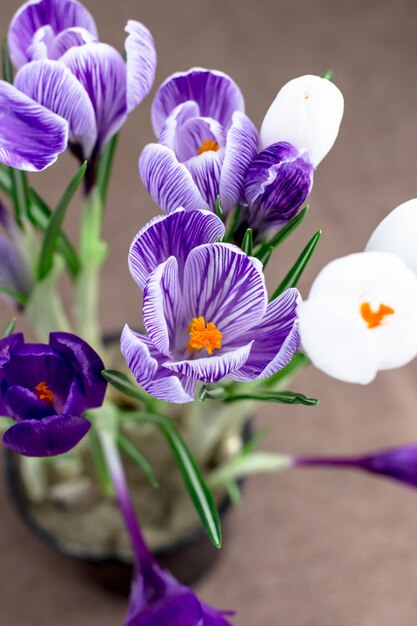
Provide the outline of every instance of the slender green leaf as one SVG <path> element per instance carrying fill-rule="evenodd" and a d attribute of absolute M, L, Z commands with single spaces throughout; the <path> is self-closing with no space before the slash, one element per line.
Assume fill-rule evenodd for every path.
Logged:
<path fill-rule="evenodd" d="M 283 243 L 294 231 L 302 222 L 304 220 L 309 209 L 309 205 L 307 205 L 295 216 L 282 228 L 268 241 L 264 242 L 261 246 L 256 252 L 257 258 L 261 258 L 271 246 L 274 249 Z"/>
<path fill-rule="evenodd" d="M 12 194 L 12 182 L 11 180 L 9 168 L 1 164 L 0 163 L 0 189 L 2 189 L 7 195 L 11 196 Z"/>
<path fill-rule="evenodd" d="M 333 71 L 330 69 L 324 73 L 323 78 L 328 80 L 331 81 L 333 77 Z"/>
<path fill-rule="evenodd" d="M 64 218 L 67 209 L 85 174 L 87 163 L 85 161 L 70 182 L 57 206 L 56 210 L 52 214 L 45 235 L 39 261 L 38 276 L 41 281 L 48 274 L 52 267 L 53 261 L 53 256 L 57 245 L 57 241 Z"/>
<path fill-rule="evenodd" d="M 0 284 L 0 293 L 1 293 L 10 297 L 16 301 L 16 302 L 22 306 L 26 306 L 28 299 L 26 295 L 19 292 L 4 285 Z"/>
<path fill-rule="evenodd" d="M 310 360 L 305 354 L 301 353 L 296 353 L 293 357 L 289 364 L 284 368 L 268 378 L 262 381 L 263 386 L 268 387 L 275 387 L 284 383 L 291 380 L 298 372 L 302 370 L 310 364 Z"/>
<path fill-rule="evenodd" d="M 102 370 L 102 375 L 106 381 L 119 391 L 130 397 L 132 397 L 146 403 L 149 401 L 149 395 L 135 383 L 124 374 L 115 370 Z"/>
<path fill-rule="evenodd" d="M 120 446 L 139 466 L 143 471 L 150 483 L 154 488 L 159 488 L 159 483 L 154 472 L 152 467 L 147 458 L 135 447 L 132 442 L 119 432 L 118 437 L 118 442 Z"/>
<path fill-rule="evenodd" d="M 235 481 L 231 480 L 225 485 L 229 498 L 233 505 L 237 505 L 240 504 L 241 500 L 241 494 L 239 486 Z"/>
<path fill-rule="evenodd" d="M 97 171 L 97 185 L 103 208 L 105 206 L 112 168 L 116 152 L 119 135 L 117 132 L 107 143 L 105 148 L 100 158 Z"/>
<path fill-rule="evenodd" d="M 34 225 L 45 231 L 48 227 L 52 213 L 51 210 L 40 195 L 31 186 L 29 189 L 29 197 L 31 201 L 31 207 L 30 211 L 32 216 Z M 62 231 L 58 235 L 56 241 L 56 248 L 64 259 L 71 276 L 75 278 L 79 273 L 81 268 L 77 253 L 72 244 Z"/>
<path fill-rule="evenodd" d="M 221 205 L 220 194 L 216 199 L 215 212 L 217 216 L 221 219 L 223 219 L 223 210 Z"/>
<path fill-rule="evenodd" d="M 228 232 L 224 239 L 225 242 L 229 242 L 233 241 L 235 233 L 237 229 L 239 223 L 241 212 L 241 206 L 237 205 L 232 215 L 230 227 Z"/>
<path fill-rule="evenodd" d="M 268 427 L 263 427 L 258 430 L 242 447 L 241 451 L 238 453 L 241 455 L 251 454 L 265 439 L 268 433 Z"/>
<path fill-rule="evenodd" d="M 288 391 L 279 392 L 267 391 L 258 391 L 260 392 L 247 393 L 243 393 L 227 396 L 223 400 L 228 403 L 244 400 L 252 400 L 285 404 L 300 404 L 308 406 L 315 406 L 320 402 L 316 399 L 307 397 L 300 393 Z"/>
<path fill-rule="evenodd" d="M 103 491 L 106 496 L 111 496 L 114 492 L 113 484 L 102 449 L 98 435 L 94 427 L 90 429 L 88 436 L 88 442 L 92 458 L 98 478 L 100 479 Z"/>
<path fill-rule="evenodd" d="M 264 472 L 272 472 L 289 468 L 291 465 L 291 457 L 286 456 L 273 453 L 260 451 L 245 455 L 238 454 L 229 460 L 210 474 L 208 480 L 211 487 L 226 486 L 232 481 L 240 480 L 246 476 L 257 474 Z"/>
<path fill-rule="evenodd" d="M 8 323 L 4 329 L 3 332 L 3 338 L 5 338 L 9 336 L 14 332 L 16 325 L 16 318 L 12 318 Z"/>
<path fill-rule="evenodd" d="M 296 287 L 320 239 L 322 233 L 321 229 L 315 233 L 301 253 L 293 266 L 278 287 L 272 296 L 271 301 L 275 299 L 287 289 Z"/>
<path fill-rule="evenodd" d="M 259 260 L 263 266 L 264 270 L 267 265 L 269 261 L 274 250 L 274 246 L 270 246 L 270 247 L 266 249 L 264 253 L 262 255 L 258 256 Z"/>
<path fill-rule="evenodd" d="M 248 256 L 252 255 L 253 249 L 253 233 L 252 228 L 248 228 L 245 233 L 242 243 L 241 247 L 243 252 L 245 252 Z"/>

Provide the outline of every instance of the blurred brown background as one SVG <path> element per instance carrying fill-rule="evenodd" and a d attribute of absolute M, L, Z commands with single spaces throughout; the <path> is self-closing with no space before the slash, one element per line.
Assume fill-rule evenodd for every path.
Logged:
<path fill-rule="evenodd" d="M 322 227 L 325 234 L 300 286 L 305 296 L 320 266 L 336 256 L 362 249 L 376 223 L 396 205 L 417 195 L 417 5 L 415 0 L 257 0 L 177 0 L 173 2 L 159 0 L 90 0 L 86 3 L 96 18 L 102 39 L 122 49 L 124 24 L 130 17 L 144 22 L 154 34 L 159 56 L 156 86 L 172 72 L 198 65 L 225 70 L 237 81 L 245 95 L 248 113 L 258 125 L 281 84 L 303 73 L 321 74 L 330 67 L 345 96 L 346 115 L 336 146 L 317 171 L 309 218 L 283 249 L 268 273 L 271 289 L 316 229 Z M 417 612 L 417 493 L 361 474 L 301 471 L 252 479 L 245 490 L 244 501 L 234 514 L 234 534 L 227 539 L 222 562 L 197 588 L 201 596 L 217 606 L 237 609 L 237 626 L 319 626 L 414 626 Z M 350 453 L 417 440 L 417 363 L 399 371 L 380 374 L 376 382 L 365 388 L 338 383 L 311 369 L 299 378 L 293 388 L 322 399 L 318 408 L 262 408 L 259 421 L 271 428 L 266 447 L 276 451 Z M 12 511 L 1 482 L 0 573 L 0 626 L 27 626 L 34 623 L 46 626 L 116 626 L 123 620 L 125 601 L 105 594 L 75 574 L 64 562 L 30 535 Z M 137 157 L 144 144 L 153 139 L 149 121 L 150 97 L 130 118 L 124 130 L 112 184 L 105 231 L 111 242 L 111 253 L 105 269 L 105 286 L 102 297 L 102 319 L 107 330 L 120 329 L 126 321 L 135 324 L 138 314 L 138 293 L 128 274 L 125 256 L 134 233 L 157 211 L 142 188 L 137 172 Z M 55 167 L 35 180 L 52 203 L 74 170 L 74 162 L 66 155 Z M 13 12 L 18 8 L 18 0 L 1 0 L 1 22 L 4 35 Z M 1 323 L 9 319 L 11 312 L 1 305 Z M 75 217 L 68 231 L 75 233 Z"/>

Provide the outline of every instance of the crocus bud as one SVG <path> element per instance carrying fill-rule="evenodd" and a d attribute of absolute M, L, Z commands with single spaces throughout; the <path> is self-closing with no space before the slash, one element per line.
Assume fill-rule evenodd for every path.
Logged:
<path fill-rule="evenodd" d="M 263 122 L 261 130 L 261 147 L 264 148 L 276 143 L 284 141 L 290 143 L 302 152 L 309 151 L 312 164 L 316 167 L 330 150 L 334 143 L 338 133 L 343 114 L 344 104 L 342 93 L 330 80 L 312 75 L 307 75 L 292 80 L 282 87 L 267 113 Z"/>
<path fill-rule="evenodd" d="M 417 199 L 412 199 L 400 205 L 387 215 L 374 231 L 366 247 L 366 251 L 381 251 L 393 253 L 402 258 L 413 271 L 417 273 L 417 248 L 416 244 L 417 224 Z"/>
<path fill-rule="evenodd" d="M 288 143 L 282 142 L 270 146 L 255 157 L 248 169 L 244 184 L 249 226 L 255 229 L 264 231 L 286 223 L 294 216 L 308 195 L 312 186 L 314 168 L 306 153 L 302 154 L 295 147 Z"/>

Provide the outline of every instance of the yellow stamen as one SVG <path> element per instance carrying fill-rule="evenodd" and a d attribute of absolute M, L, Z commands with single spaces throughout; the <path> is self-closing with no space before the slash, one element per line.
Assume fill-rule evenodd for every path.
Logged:
<path fill-rule="evenodd" d="M 49 388 L 45 381 L 41 381 L 35 388 L 36 393 L 38 397 L 41 401 L 47 402 L 48 404 L 53 405 L 54 399 L 54 394 L 50 388 L 49 390 Z"/>
<path fill-rule="evenodd" d="M 220 349 L 222 346 L 222 334 L 216 327 L 215 323 L 211 322 L 206 324 L 204 316 L 194 318 L 193 317 L 188 327 L 188 332 L 190 336 L 190 340 L 187 345 L 187 349 L 191 355 L 194 350 L 200 351 L 205 347 L 209 355 L 211 355 L 215 349 Z"/>
<path fill-rule="evenodd" d="M 213 151 L 217 152 L 220 148 L 219 144 L 214 140 L 205 140 L 198 149 L 197 151 L 197 155 L 200 155 L 204 153 L 209 151 Z"/>
<path fill-rule="evenodd" d="M 378 311 L 372 311 L 370 304 L 367 302 L 363 302 L 360 307 L 360 312 L 362 317 L 365 321 L 369 329 L 377 327 L 381 325 L 387 315 L 391 315 L 395 313 L 394 309 L 384 304 L 380 304 Z"/>

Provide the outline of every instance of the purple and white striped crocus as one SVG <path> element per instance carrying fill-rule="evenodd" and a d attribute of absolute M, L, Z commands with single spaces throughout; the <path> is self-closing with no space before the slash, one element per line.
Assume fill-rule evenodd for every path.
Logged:
<path fill-rule="evenodd" d="M 126 325 L 122 334 L 121 345 L 122 352 L 138 383 L 150 394 L 160 399 L 178 403 L 193 401 L 197 382 L 213 383 L 225 377 L 239 381 L 251 381 L 267 378 L 285 366 L 299 347 L 299 335 L 296 309 L 301 297 L 296 289 L 288 289 L 280 297 L 268 304 L 262 265 L 257 259 L 248 256 L 235 246 L 215 241 L 224 234 L 224 225 L 216 215 L 207 211 L 187 211 L 179 209 L 170 214 L 154 218 L 138 234 L 130 247 L 129 264 L 132 276 L 144 293 L 143 318 L 148 336 L 134 332 Z"/>
<path fill-rule="evenodd" d="M 130 20 L 126 26 L 127 38 L 125 44 L 126 62 L 118 51 L 111 46 L 97 41 L 97 32 L 92 17 L 82 5 L 72 0 L 30 0 L 18 12 L 13 19 L 9 31 L 9 45 L 11 57 L 19 68 L 14 85 L 33 99 L 69 122 L 70 142 L 74 152 L 83 160 L 100 153 L 109 139 L 120 129 L 130 112 L 137 107 L 148 93 L 153 83 L 156 64 L 156 53 L 153 39 L 148 29 L 138 22 Z"/>
<path fill-rule="evenodd" d="M 172 75 L 159 88 L 152 105 L 152 124 L 159 142 L 145 146 L 139 161 L 139 168 L 142 181 L 153 199 L 163 211 L 170 212 L 181 206 L 187 209 L 215 209 L 216 199 L 220 194 L 222 209 L 226 214 L 243 199 L 243 183 L 247 168 L 257 152 L 258 134 L 252 122 L 244 113 L 244 101 L 240 90 L 230 77 L 222 72 L 200 68 L 194 68 L 189 71 Z"/>
<path fill-rule="evenodd" d="M 6 447 L 26 456 L 45 457 L 65 453 L 76 445 L 88 431 L 91 425 L 83 416 L 84 410 L 100 407 L 103 401 L 107 384 L 101 375 L 104 365 L 98 354 L 85 342 L 71 333 L 55 332 L 50 335 L 49 345 L 25 343 L 21 332 L 0 340 L 0 415 L 10 417 L 17 422 L 4 433 L 3 442 Z"/>

